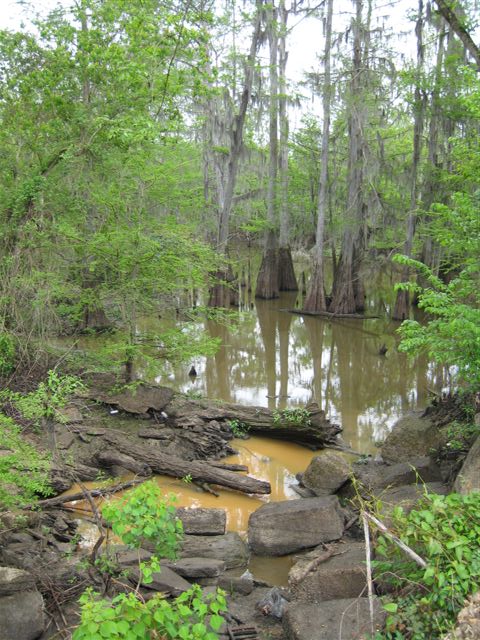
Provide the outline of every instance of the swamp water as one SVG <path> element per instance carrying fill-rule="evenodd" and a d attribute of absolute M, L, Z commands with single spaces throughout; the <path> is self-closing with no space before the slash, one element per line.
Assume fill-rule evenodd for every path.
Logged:
<path fill-rule="evenodd" d="M 205 397 L 243 404 L 266 406 L 273 410 L 302 407 L 313 401 L 317 402 L 331 420 L 342 425 L 344 441 L 354 450 L 362 454 L 375 454 L 375 443 L 384 439 L 396 419 L 409 410 L 423 408 L 428 402 L 428 391 L 440 391 L 445 382 L 445 370 L 423 358 L 412 361 L 397 351 L 398 337 L 395 332 L 399 325 L 384 318 L 362 320 L 356 319 L 329 321 L 319 317 L 303 316 L 285 311 L 296 307 L 296 294 L 284 294 L 275 301 L 254 301 L 244 292 L 243 308 L 249 311 L 239 312 L 236 327 L 232 329 L 209 320 L 199 321 L 196 328 L 222 340 L 216 356 L 196 359 L 187 365 L 172 367 L 156 372 L 148 371 L 140 359 L 136 364 L 136 375 L 146 380 L 171 387 L 195 397 Z M 253 437 L 246 440 L 235 440 L 233 445 L 240 453 L 225 460 L 247 465 L 251 475 L 270 482 L 273 494 L 259 498 L 222 490 L 218 498 L 180 480 L 164 477 L 156 478 L 163 490 L 177 495 L 177 506 L 223 507 L 227 510 L 227 529 L 245 535 L 250 513 L 267 501 L 291 499 L 298 496 L 292 488 L 296 473 L 305 470 L 313 455 L 320 455 L 298 445 L 264 438 Z M 278 585 L 285 584 L 292 558 L 253 558 L 249 568 L 256 577 Z M 138 324 L 139 333 L 160 331 L 173 325 L 173 321 L 145 318 Z M 96 532 L 84 521 L 81 532 L 87 543 L 94 544 Z M 80 347 L 92 350 L 101 338 L 86 338 Z M 366 313 L 377 314 L 384 302 L 378 300 Z M 196 366 L 197 378 L 189 378 L 190 365 Z M 387 349 L 386 356 L 378 353 L 383 344 Z"/>

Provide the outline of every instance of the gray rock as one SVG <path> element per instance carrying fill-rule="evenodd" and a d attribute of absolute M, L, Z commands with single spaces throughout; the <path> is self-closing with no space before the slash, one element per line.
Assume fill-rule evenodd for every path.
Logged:
<path fill-rule="evenodd" d="M 315 495 L 319 496 L 330 495 L 336 492 L 349 478 L 351 471 L 350 465 L 340 454 L 332 451 L 326 451 L 320 455 L 314 457 L 303 475 L 302 480 L 304 486 L 312 491 Z"/>
<path fill-rule="evenodd" d="M 152 575 L 153 580 L 149 583 L 142 583 L 142 586 L 148 589 L 162 592 L 170 595 L 177 596 L 191 588 L 191 584 L 168 567 L 163 566 L 160 572 L 157 572 Z M 137 584 L 140 576 L 138 567 L 133 567 L 127 571 L 129 579 L 133 584 Z"/>
<path fill-rule="evenodd" d="M 122 569 L 130 567 L 137 566 L 139 561 L 142 562 L 148 561 L 151 557 L 152 553 L 143 549 L 133 550 L 126 546 L 120 545 L 116 545 L 105 551 L 101 551 L 99 555 L 102 557 L 109 558 Z"/>
<path fill-rule="evenodd" d="M 347 640 L 360 640 L 372 637 L 369 610 L 369 603 L 367 598 L 359 598 L 355 599 L 342 599 L 327 601 L 317 604 L 306 604 L 294 602 L 287 607 L 283 620 L 283 624 L 286 640 L 336 640 L 340 638 Z M 386 616 L 379 599 L 374 598 L 374 628 L 379 631 L 383 626 Z"/>
<path fill-rule="evenodd" d="M 184 536 L 181 550 L 179 554 L 180 558 L 189 558 L 194 557 L 211 558 L 224 561 L 227 569 L 246 566 L 249 558 L 249 552 L 247 547 L 237 532 L 229 532 L 221 536 L 196 536 L 188 535 Z"/>
<path fill-rule="evenodd" d="M 206 558 L 192 557 L 190 558 L 184 558 L 176 561 L 162 560 L 161 563 L 161 567 L 166 566 L 173 570 L 179 575 L 186 578 L 215 578 L 221 575 L 226 569 L 225 561 L 211 558 Z"/>
<path fill-rule="evenodd" d="M 449 492 L 447 486 L 441 483 L 436 482 L 423 485 L 405 485 L 387 490 L 380 494 L 381 508 L 381 512 L 387 517 L 396 506 L 401 506 L 405 512 L 409 512 L 414 508 L 416 503 L 422 498 L 425 493 L 425 489 L 430 493 L 435 493 L 446 496 Z"/>
<path fill-rule="evenodd" d="M 21 591 L 5 596 L 0 597 L 0 636 L 1 640 L 33 640 L 39 637 L 43 633 L 44 627 L 43 598 L 37 590 L 29 590 L 27 591 Z"/>
<path fill-rule="evenodd" d="M 424 456 L 428 456 L 433 452 L 441 448 L 445 442 L 445 437 L 429 417 L 421 417 L 423 412 L 412 412 L 412 413 L 402 417 L 394 424 L 381 449 L 381 454 L 383 459 L 388 462 L 407 462 L 412 459 Z"/>
<path fill-rule="evenodd" d="M 374 461 L 370 461 L 366 464 L 353 464 L 353 472 L 356 479 L 364 486 L 367 491 L 378 495 L 378 493 L 385 489 L 421 482 L 441 482 L 442 478 L 441 471 L 437 464 L 428 457 L 414 458 L 408 462 L 403 462 L 390 465 Z M 345 497 L 353 497 L 355 490 L 351 484 L 342 488 L 339 494 Z"/>
<path fill-rule="evenodd" d="M 75 441 L 75 435 L 71 432 L 68 429 L 65 425 L 55 426 L 55 443 L 57 448 L 64 450 L 68 449 L 72 446 Z"/>
<path fill-rule="evenodd" d="M 314 603 L 341 598 L 356 598 L 366 594 L 365 547 L 364 543 L 337 544 L 333 552 L 339 555 L 334 555 L 318 565 L 305 575 L 306 571 L 313 560 L 326 553 L 324 548 L 317 549 L 300 559 L 291 569 L 289 575 L 289 588 L 295 598 L 303 602 Z"/>
<path fill-rule="evenodd" d="M 69 405 L 64 407 L 57 410 L 57 414 L 60 418 L 60 421 L 65 424 L 77 424 L 82 422 L 83 418 L 82 414 L 78 408 L 74 405 Z"/>
<path fill-rule="evenodd" d="M 343 534 L 343 518 L 337 496 L 328 496 L 270 503 L 263 506 L 250 515 L 248 529 L 248 539 L 253 552 L 259 555 L 284 555 L 307 548 L 316 546 L 320 543 L 339 539 Z"/>
<path fill-rule="evenodd" d="M 31 590 L 35 589 L 35 582 L 31 574 L 20 569 L 9 567 L 0 567 L 0 595 L 2 596 L 11 594 L 17 592 Z"/>
<path fill-rule="evenodd" d="M 237 593 L 243 595 L 249 595 L 253 590 L 255 585 L 254 584 L 253 577 L 249 576 L 236 576 L 224 575 L 219 577 L 218 582 L 218 587 L 222 588 L 228 593 Z"/>
<path fill-rule="evenodd" d="M 284 596 L 284 592 L 277 587 L 272 587 L 263 598 L 256 603 L 256 607 L 263 615 L 272 617 L 281 620 L 288 604 L 288 600 Z"/>
<path fill-rule="evenodd" d="M 221 535 L 225 534 L 226 528 L 226 510 L 217 508 L 178 508 L 175 515 L 182 521 L 185 534 L 198 535 Z"/>
<path fill-rule="evenodd" d="M 460 471 L 454 483 L 454 491 L 464 495 L 474 491 L 480 491 L 480 435 L 474 443 L 467 455 Z"/>

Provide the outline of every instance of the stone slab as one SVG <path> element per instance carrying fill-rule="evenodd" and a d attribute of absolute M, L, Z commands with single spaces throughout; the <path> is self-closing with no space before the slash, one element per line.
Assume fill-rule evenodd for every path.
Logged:
<path fill-rule="evenodd" d="M 253 552 L 259 555 L 281 556 L 315 546 L 328 541 L 337 540 L 342 537 L 344 528 L 344 519 L 337 496 L 328 496 L 269 503 L 261 507 L 249 516 L 248 539 Z"/>

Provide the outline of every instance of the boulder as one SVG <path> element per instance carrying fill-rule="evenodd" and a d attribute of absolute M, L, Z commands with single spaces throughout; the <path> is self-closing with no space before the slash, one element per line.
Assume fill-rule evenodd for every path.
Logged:
<path fill-rule="evenodd" d="M 365 545 L 361 543 L 337 544 L 333 550 L 334 554 L 316 566 L 315 560 L 326 553 L 323 547 L 316 549 L 302 557 L 291 569 L 289 575 L 289 588 L 295 599 L 305 602 L 314 603 L 341 598 L 355 598 L 366 594 Z"/>
<path fill-rule="evenodd" d="M 253 577 L 249 574 L 244 574 L 241 576 L 235 576 L 224 574 L 218 578 L 218 587 L 222 588 L 228 593 L 237 593 L 243 595 L 249 595 L 255 588 Z"/>
<path fill-rule="evenodd" d="M 294 602 L 288 605 L 283 620 L 283 624 L 286 640 L 333 640 L 338 638 L 359 640 L 372 637 L 368 598 L 357 598 L 355 599 L 342 599 L 326 601 L 319 604 L 307 604 Z M 374 630 L 380 630 L 383 626 L 386 616 L 379 599 L 374 598 Z"/>
<path fill-rule="evenodd" d="M 248 548 L 237 532 L 229 532 L 221 536 L 198 536 L 186 535 L 183 540 L 181 550 L 179 554 L 180 558 L 190 558 L 194 557 L 211 558 L 224 561 L 227 569 L 238 567 L 243 567 L 248 564 L 249 554 Z"/>
<path fill-rule="evenodd" d="M 176 596 L 190 589 L 191 584 L 171 569 L 165 566 L 162 566 L 161 571 L 152 574 L 152 582 L 148 583 L 142 583 L 142 586 L 148 589 L 162 592 L 169 595 Z M 139 582 L 140 574 L 138 567 L 133 567 L 127 571 L 130 582 L 136 585 Z"/>
<path fill-rule="evenodd" d="M 8 595 L 20 591 L 35 590 L 36 588 L 34 579 L 31 574 L 23 570 L 11 567 L 0 567 L 0 596 Z"/>
<path fill-rule="evenodd" d="M 178 508 L 175 515 L 182 521 L 185 534 L 198 535 L 221 535 L 225 534 L 226 528 L 226 510 L 217 508 Z"/>
<path fill-rule="evenodd" d="M 160 565 L 168 567 L 184 578 L 215 578 L 225 571 L 225 561 L 211 558 L 204 558 L 193 557 L 189 558 L 184 558 L 176 561 L 162 560 Z"/>
<path fill-rule="evenodd" d="M 405 462 L 423 456 L 428 456 L 433 452 L 438 450 L 443 446 L 445 439 L 440 430 L 430 417 L 422 416 L 422 412 L 413 412 L 402 417 L 394 424 L 381 449 L 382 458 L 387 462 Z"/>
<path fill-rule="evenodd" d="M 173 390 L 164 387 L 143 383 L 136 386 L 134 390 L 127 388 L 118 393 L 112 393 L 93 390 L 89 395 L 95 399 L 105 403 L 118 406 L 121 409 L 130 413 L 142 415 L 146 413 L 150 410 L 158 411 L 162 411 L 174 396 Z"/>
<path fill-rule="evenodd" d="M 353 465 L 353 473 L 356 479 L 364 486 L 367 491 L 376 495 L 384 489 L 422 482 L 426 483 L 442 481 L 440 469 L 436 463 L 428 457 L 422 457 L 413 459 L 407 462 L 403 462 L 389 465 L 372 460 L 364 464 L 357 463 Z M 342 488 L 339 494 L 345 497 L 353 497 L 355 492 L 353 486 L 349 485 Z"/>
<path fill-rule="evenodd" d="M 460 471 L 454 483 L 454 491 L 465 495 L 473 491 L 480 491 L 480 435 L 474 443 L 467 455 L 464 461 Z"/>
<path fill-rule="evenodd" d="M 105 556 L 109 558 L 122 569 L 137 566 L 139 562 L 146 562 L 151 558 L 152 553 L 143 549 L 130 549 L 129 547 L 122 545 L 116 545 L 105 551 L 100 550 L 100 556 Z"/>
<path fill-rule="evenodd" d="M 264 505 L 250 515 L 248 527 L 248 538 L 250 546 L 255 554 L 277 556 L 284 555 L 321 544 L 321 543 L 339 539 L 343 536 L 344 520 L 337 496 L 327 496 L 269 503 Z"/>
<path fill-rule="evenodd" d="M 33 640 L 40 637 L 44 630 L 44 622 L 43 599 L 39 592 L 35 589 L 31 590 L 19 591 L 0 597 L 0 634 L 1 640 Z"/>
<path fill-rule="evenodd" d="M 305 486 L 318 496 L 330 495 L 336 492 L 349 478 L 351 471 L 350 465 L 340 454 L 332 451 L 326 451 L 320 455 L 314 457 L 303 475 L 302 481 Z"/>
<path fill-rule="evenodd" d="M 425 485 L 405 485 L 387 490 L 380 494 L 379 498 L 381 502 L 381 512 L 384 516 L 388 516 L 396 506 L 401 506 L 405 512 L 409 512 L 414 508 L 416 503 L 424 496 L 426 490 L 430 493 L 435 493 L 446 496 L 449 492 L 447 486 L 441 483 L 428 483 Z"/>

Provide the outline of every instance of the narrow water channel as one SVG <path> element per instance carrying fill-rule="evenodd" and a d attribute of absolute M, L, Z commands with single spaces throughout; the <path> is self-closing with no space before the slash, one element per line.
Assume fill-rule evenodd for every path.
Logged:
<path fill-rule="evenodd" d="M 156 479 L 165 495 L 174 494 L 176 506 L 191 507 L 224 508 L 227 513 L 227 530 L 237 532 L 246 539 L 249 515 L 265 503 L 271 501 L 280 501 L 299 497 L 293 488 L 296 473 L 305 471 L 313 455 L 322 455 L 322 452 L 314 452 L 299 445 L 258 437 L 252 437 L 246 440 L 236 439 L 230 444 L 238 451 L 238 455 L 228 457 L 223 461 L 247 465 L 250 475 L 270 482 L 272 489 L 271 495 L 258 497 L 219 489 L 220 497 L 206 493 L 194 485 L 165 476 L 157 476 Z M 252 556 L 249 568 L 256 578 L 278 585 L 286 585 L 288 572 L 293 560 L 290 556 L 282 558 L 264 558 Z M 79 532 L 83 538 L 82 545 L 89 548 L 95 544 L 98 534 L 97 528 L 89 522 L 80 518 L 85 515 L 83 511 L 78 511 L 80 522 Z M 77 501 L 74 505 L 82 509 L 89 509 L 89 505 L 82 501 Z M 74 486 L 66 493 L 75 493 L 79 488 Z M 93 488 L 96 483 L 84 483 L 89 488 Z M 121 497 L 117 493 L 114 498 Z"/>

